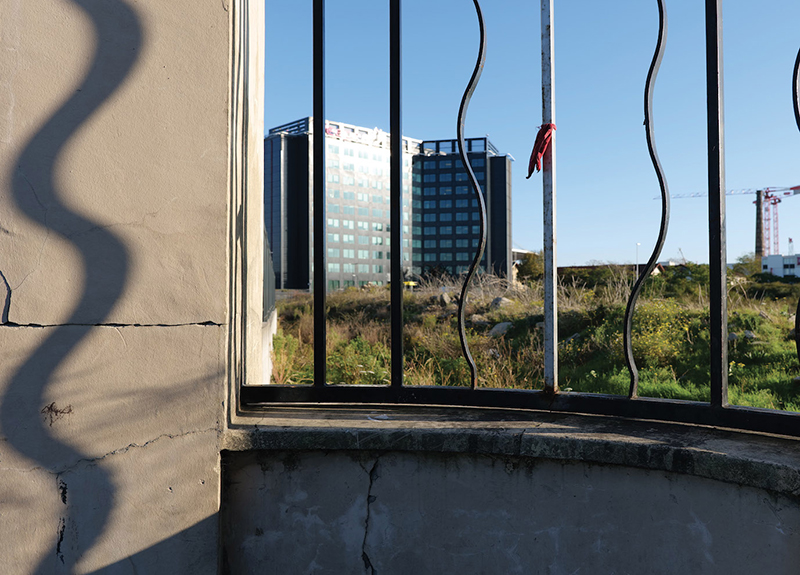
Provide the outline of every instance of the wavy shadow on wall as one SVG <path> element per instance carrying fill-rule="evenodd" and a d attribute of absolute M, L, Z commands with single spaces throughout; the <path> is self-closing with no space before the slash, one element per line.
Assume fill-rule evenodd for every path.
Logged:
<path fill-rule="evenodd" d="M 15 450 L 55 475 L 54 500 L 63 474 L 68 472 L 81 474 L 82 489 L 69 490 L 70 505 L 66 506 L 57 526 L 52 546 L 41 558 L 35 573 L 52 573 L 55 568 L 72 570 L 76 561 L 95 544 L 107 524 L 114 502 L 115 493 L 110 473 L 96 464 L 82 472 L 73 469 L 86 455 L 61 442 L 51 434 L 41 415 L 46 389 L 58 367 L 97 324 L 103 323 L 123 292 L 129 272 L 129 253 L 120 239 L 102 226 L 105 222 L 91 221 L 69 210 L 56 179 L 55 168 L 67 144 L 86 120 L 99 109 L 122 84 L 134 66 L 141 51 L 143 35 L 141 22 L 132 8 L 121 0 L 69 0 L 90 18 L 95 31 L 93 60 L 86 76 L 73 94 L 44 124 L 25 146 L 16 161 L 11 187 L 18 210 L 51 233 L 60 235 L 74 246 L 79 253 L 83 264 L 83 292 L 69 319 L 63 324 L 55 327 L 13 376 L 0 404 L 0 431 Z M 75 233 L 92 229 L 92 234 Z"/>

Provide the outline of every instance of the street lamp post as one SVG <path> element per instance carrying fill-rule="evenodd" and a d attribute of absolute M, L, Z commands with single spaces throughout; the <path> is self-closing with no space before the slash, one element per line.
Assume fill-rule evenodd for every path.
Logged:
<path fill-rule="evenodd" d="M 636 248 L 635 273 L 634 278 L 638 277 L 639 272 L 638 267 L 639 261 L 638 254 L 639 246 L 642 244 L 638 242 L 636 244 Z"/>

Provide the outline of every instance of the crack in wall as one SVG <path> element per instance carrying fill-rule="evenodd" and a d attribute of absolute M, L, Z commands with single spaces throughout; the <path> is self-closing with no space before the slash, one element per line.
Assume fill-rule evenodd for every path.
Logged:
<path fill-rule="evenodd" d="M 98 231 L 105 231 L 117 227 L 140 226 L 144 226 L 146 218 L 154 218 L 159 214 L 161 210 L 159 210 L 144 213 L 140 219 L 127 222 L 118 222 L 109 224 L 95 225 L 83 230 L 78 230 L 68 234 L 65 237 L 70 240 Z M 175 202 L 172 199 L 169 203 Z"/>
<path fill-rule="evenodd" d="M 127 351 L 127 342 L 120 328 L 118 327 L 114 327 L 115 330 L 121 338 L 125 348 Z"/>
<path fill-rule="evenodd" d="M 46 213 L 48 212 L 48 208 L 40 199 L 34 186 L 26 174 L 21 167 L 17 167 L 17 172 L 23 179 L 28 185 L 36 201 L 39 205 L 44 211 Z"/>
<path fill-rule="evenodd" d="M 362 559 L 364 563 L 365 571 L 368 575 L 377 575 L 377 572 L 371 562 L 366 550 L 370 519 L 370 505 L 377 499 L 372 494 L 372 489 L 375 482 L 379 476 L 377 471 L 380 455 L 375 460 L 369 472 L 369 484 L 367 496 L 366 516 L 364 526 L 364 537 L 362 543 Z M 365 471 L 367 470 L 362 466 Z"/>
<path fill-rule="evenodd" d="M 0 467 L 0 472 L 31 473 L 41 471 L 45 471 L 45 473 L 51 473 L 47 470 L 46 470 L 41 466 L 35 466 L 27 468 L 7 467 Z"/>
<path fill-rule="evenodd" d="M 64 555 L 61 549 L 62 543 L 63 543 L 66 525 L 66 520 L 63 516 L 59 520 L 58 534 L 58 538 L 56 548 L 56 555 L 60 560 L 62 564 L 65 564 L 65 560 Z"/>
<path fill-rule="evenodd" d="M 61 500 L 63 504 L 67 505 L 67 498 L 68 488 L 66 482 L 65 482 L 59 478 L 58 481 L 58 488 Z"/>
<path fill-rule="evenodd" d="M 55 471 L 49 472 L 59 476 L 68 472 L 83 464 L 87 464 L 91 465 L 103 460 L 114 455 L 126 453 L 132 449 L 140 449 L 145 448 L 165 438 L 176 439 L 198 434 L 202 434 L 212 432 L 219 432 L 219 428 L 215 426 L 204 429 L 191 431 L 178 434 L 162 434 L 141 444 L 134 442 L 106 453 L 100 456 L 88 458 L 83 458 L 76 461 L 68 466 Z"/>
<path fill-rule="evenodd" d="M 0 314 L 0 324 L 7 324 L 9 321 L 9 316 L 11 304 L 12 290 L 10 285 L 2 271 L 0 271 L 0 277 L 5 285 L 6 289 L 6 295 L 2 311 Z"/>
<path fill-rule="evenodd" d="M 6 322 L 0 324 L 0 327 L 21 328 L 46 328 L 69 327 L 106 327 L 115 329 L 122 328 L 144 328 L 163 327 L 167 328 L 176 327 L 206 326 L 219 327 L 223 327 L 227 325 L 226 323 L 213 322 L 215 321 L 210 321 L 169 324 L 142 324 L 136 323 L 132 324 L 118 323 L 75 323 L 47 324 Z"/>
<path fill-rule="evenodd" d="M 6 472 L 29 473 L 37 472 L 41 471 L 59 478 L 59 485 L 63 483 L 60 479 L 63 474 L 72 471 L 82 464 L 94 464 L 111 456 L 125 453 L 133 449 L 145 448 L 165 438 L 173 439 L 177 439 L 197 434 L 201 434 L 220 431 L 218 425 L 200 430 L 195 430 L 177 434 L 162 434 L 141 444 L 134 442 L 122 447 L 115 449 L 97 457 L 83 458 L 76 461 L 64 467 L 56 469 L 48 469 L 42 466 L 36 466 L 28 468 L 6 467 L 0 467 L 0 471 Z M 66 489 L 64 489 L 64 496 L 66 496 Z"/>

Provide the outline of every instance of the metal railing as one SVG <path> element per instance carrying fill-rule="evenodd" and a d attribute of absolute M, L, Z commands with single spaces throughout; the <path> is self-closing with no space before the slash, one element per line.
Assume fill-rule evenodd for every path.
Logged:
<path fill-rule="evenodd" d="M 269 129 L 269 134 L 283 133 L 294 134 L 300 134 L 308 132 L 309 128 L 309 123 L 307 118 L 305 118 Z"/>
<path fill-rule="evenodd" d="M 478 388 L 473 362 L 471 387 L 421 387 L 404 385 L 403 358 L 403 281 L 391 281 L 391 384 L 384 386 L 328 385 L 326 378 L 326 328 L 325 169 L 314 169 L 313 190 L 314 278 L 314 384 L 305 386 L 277 385 L 242 386 L 239 394 L 243 404 L 252 406 L 275 403 L 417 404 L 530 409 L 661 420 L 800 436 L 800 413 L 728 405 L 727 312 L 723 90 L 721 0 L 706 0 L 706 61 L 710 267 L 710 403 L 644 398 L 637 394 L 638 375 L 631 351 L 631 317 L 642 283 L 656 264 L 666 231 L 669 212 L 668 190 L 652 140 L 652 93 L 666 39 L 666 16 L 663 0 L 657 0 L 660 18 L 659 35 L 645 90 L 646 139 L 662 192 L 662 218 L 659 239 L 647 265 L 643 267 L 630 297 L 625 320 L 624 352 L 632 380 L 628 397 L 558 391 L 557 376 L 557 309 L 555 297 L 555 137 L 543 158 L 545 202 L 545 370 L 543 391 Z M 401 0 L 390 0 L 390 190 L 391 244 L 402 246 L 402 201 Z M 324 51 L 324 0 L 313 0 L 314 68 L 313 134 L 325 134 Z M 541 0 L 542 38 L 543 123 L 554 124 L 553 69 L 553 0 Z M 478 0 L 473 0 L 481 29 L 481 41 L 477 63 L 458 116 L 458 140 L 463 147 L 463 123 L 467 105 L 483 64 L 484 27 Z M 800 51 L 794 68 L 793 91 L 795 117 L 800 130 Z M 313 138 L 313 166 L 325 167 L 325 137 Z M 402 249 L 392 249 L 391 254 L 391 278 L 402 278 Z M 458 320 L 464 356 L 470 362 L 464 335 L 464 313 L 460 308 Z M 473 176 L 470 183 L 486 217 L 478 184 Z M 797 312 L 796 339 L 800 358 L 800 303 Z M 462 286 L 461 308 L 467 299 L 470 275 Z M 469 166 L 461 149 L 464 166 Z M 480 248 L 474 261 L 480 261 Z M 485 243 L 485 224 L 481 232 Z"/>

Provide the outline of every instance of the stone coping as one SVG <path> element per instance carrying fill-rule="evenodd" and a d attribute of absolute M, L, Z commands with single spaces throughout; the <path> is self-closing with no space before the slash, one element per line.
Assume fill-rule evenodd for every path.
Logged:
<path fill-rule="evenodd" d="M 236 425 L 230 426 L 223 434 L 221 448 L 225 451 L 274 450 L 283 451 L 393 451 L 483 455 L 501 457 L 534 458 L 616 465 L 690 475 L 763 489 L 790 496 L 800 496 L 800 440 L 794 438 L 690 425 L 586 415 L 514 410 L 387 406 L 278 406 L 239 414 Z"/>

